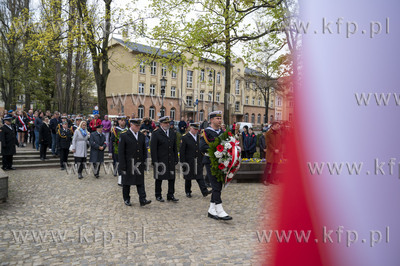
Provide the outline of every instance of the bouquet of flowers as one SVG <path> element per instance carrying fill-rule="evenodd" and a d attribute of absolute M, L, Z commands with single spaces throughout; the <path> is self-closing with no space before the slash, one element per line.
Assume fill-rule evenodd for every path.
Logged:
<path fill-rule="evenodd" d="M 211 162 L 211 171 L 213 175 L 217 177 L 217 181 L 222 182 L 225 186 L 232 180 L 234 176 L 240 168 L 241 159 L 240 155 L 241 151 L 239 143 L 233 136 L 231 132 L 227 131 L 217 138 L 209 145 L 208 154 L 210 158 Z"/>

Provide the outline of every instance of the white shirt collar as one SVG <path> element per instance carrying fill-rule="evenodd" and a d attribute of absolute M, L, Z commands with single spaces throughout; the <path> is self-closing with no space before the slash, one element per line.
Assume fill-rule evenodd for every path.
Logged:
<path fill-rule="evenodd" d="M 197 135 L 198 134 L 194 135 L 189 131 L 190 135 L 191 134 L 195 141 L 197 141 Z"/>
<path fill-rule="evenodd" d="M 129 129 L 135 137 L 136 139 L 137 141 L 138 139 L 138 133 L 135 133 L 130 127 Z"/>

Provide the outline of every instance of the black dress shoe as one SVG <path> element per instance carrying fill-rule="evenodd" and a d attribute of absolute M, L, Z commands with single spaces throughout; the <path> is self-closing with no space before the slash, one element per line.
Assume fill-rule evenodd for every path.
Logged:
<path fill-rule="evenodd" d="M 124 202 L 126 206 L 132 206 L 129 200 L 125 200 Z"/>
<path fill-rule="evenodd" d="M 83 178 L 83 175 L 82 174 L 78 174 L 78 178 L 81 179 Z"/>
<path fill-rule="evenodd" d="M 64 166 L 63 168 L 62 166 L 60 170 L 65 170 Z"/>
<path fill-rule="evenodd" d="M 93 175 L 97 178 L 99 178 L 99 175 L 97 174 Z"/>
<path fill-rule="evenodd" d="M 192 197 L 191 193 L 186 193 L 186 197 L 191 198 Z"/>
<path fill-rule="evenodd" d="M 140 202 L 140 206 L 144 206 L 151 203 L 151 200 L 145 200 L 147 199 L 144 200 Z"/>
<path fill-rule="evenodd" d="M 161 197 L 156 197 L 156 200 L 160 202 L 164 202 L 165 200 Z"/>
<path fill-rule="evenodd" d="M 166 199 L 169 201 L 176 202 L 180 201 L 178 200 L 180 199 L 177 199 L 173 196 Z"/>
<path fill-rule="evenodd" d="M 2 170 L 7 171 L 10 169 L 4 168 L 2 166 Z"/>
<path fill-rule="evenodd" d="M 208 217 L 211 218 L 218 220 L 219 220 L 219 217 L 216 215 L 212 215 L 212 214 L 208 212 Z"/>
<path fill-rule="evenodd" d="M 212 190 L 207 190 L 204 194 L 203 192 L 203 197 L 207 197 L 208 195 L 212 193 Z"/>
<path fill-rule="evenodd" d="M 7 169 L 11 170 L 15 170 L 17 169 L 13 167 L 11 167 Z"/>

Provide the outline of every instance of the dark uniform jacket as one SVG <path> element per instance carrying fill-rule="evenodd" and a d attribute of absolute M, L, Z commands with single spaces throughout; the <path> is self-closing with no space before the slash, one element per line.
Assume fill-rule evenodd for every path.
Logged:
<path fill-rule="evenodd" d="M 49 127 L 46 123 L 43 123 L 41 127 L 40 126 L 39 135 L 39 143 L 42 144 L 49 146 L 52 144 L 52 140 L 51 131 Z"/>
<path fill-rule="evenodd" d="M 207 157 L 208 153 L 209 146 L 204 138 L 205 137 L 206 137 L 208 142 L 211 143 L 220 135 L 223 133 L 222 130 L 215 131 L 212 127 L 209 127 L 204 130 L 202 135 L 200 139 L 200 150 L 204 156 L 203 157 L 203 161 L 202 159 L 203 164 L 211 164 L 211 162 L 208 156 Z"/>
<path fill-rule="evenodd" d="M 144 184 L 144 178 L 145 164 L 147 157 L 147 151 L 145 143 L 145 137 L 143 133 L 139 132 L 137 141 L 131 130 L 125 132 L 120 134 L 120 139 L 118 147 L 119 171 L 123 172 L 122 173 L 122 185 L 139 185 Z M 132 171 L 133 165 L 137 165 L 140 161 L 140 165 L 136 168 L 139 169 Z"/>
<path fill-rule="evenodd" d="M 175 166 L 178 162 L 178 157 L 176 141 L 176 135 L 174 131 L 169 130 L 169 138 L 166 134 L 162 128 L 153 131 L 150 143 L 150 146 L 152 162 L 155 167 L 159 164 L 158 168 L 158 176 L 154 168 L 154 178 L 162 180 L 175 179 Z M 162 175 L 159 173 L 163 172 L 163 168 L 160 164 L 164 164 L 166 172 Z"/>
<path fill-rule="evenodd" d="M 106 140 L 105 135 L 96 131 L 96 132 L 91 133 L 89 140 L 89 142 L 91 147 L 90 156 L 90 160 L 88 161 L 96 163 L 103 162 L 104 162 L 104 151 L 107 146 L 106 144 Z M 98 149 L 103 146 L 103 150 Z"/>
<path fill-rule="evenodd" d="M 65 129 L 61 128 L 57 133 L 56 138 L 57 146 L 61 149 L 69 149 L 71 144 L 72 137 L 72 133 L 70 129 L 63 130 Z"/>
<path fill-rule="evenodd" d="M 180 155 L 180 162 L 189 164 L 189 171 L 187 175 L 184 175 L 184 179 L 190 180 L 193 179 L 203 179 L 203 172 L 202 155 L 200 151 L 200 139 L 198 133 L 195 140 L 190 132 L 186 134 L 181 138 Z M 184 163 L 183 171 L 186 172 L 188 171 Z"/>
<path fill-rule="evenodd" d="M 10 125 L 10 128 L 6 125 L 4 125 L 1 129 L 0 137 L 1 141 L 1 151 L 2 155 L 15 155 L 16 153 L 16 132 L 14 127 Z"/>

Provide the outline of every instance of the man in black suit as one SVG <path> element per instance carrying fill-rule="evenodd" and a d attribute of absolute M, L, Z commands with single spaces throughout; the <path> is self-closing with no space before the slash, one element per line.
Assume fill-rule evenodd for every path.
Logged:
<path fill-rule="evenodd" d="M 162 197 L 162 180 L 168 180 L 168 188 L 167 201 L 177 202 L 179 200 L 174 197 L 175 187 L 174 189 L 175 181 L 175 166 L 178 162 L 178 157 L 176 141 L 176 136 L 175 132 L 170 130 L 169 127 L 170 120 L 169 116 L 165 116 L 159 119 L 160 124 L 160 128 L 154 131 L 153 131 L 150 143 L 150 147 L 151 153 L 152 163 L 154 167 L 155 189 L 155 194 L 156 200 L 160 202 L 164 202 L 164 199 Z"/>
<path fill-rule="evenodd" d="M 200 151 L 199 139 L 200 139 L 198 134 L 199 128 L 199 123 L 191 123 L 190 128 L 188 133 L 182 136 L 181 140 L 180 151 L 180 161 L 183 166 L 184 177 L 185 181 L 185 192 L 187 197 L 191 199 L 191 180 L 195 179 L 196 180 L 203 195 L 205 197 L 211 193 L 207 188 L 203 176 L 203 172 L 202 155 Z"/>
<path fill-rule="evenodd" d="M 40 159 L 43 161 L 47 159 L 46 156 L 48 146 L 49 147 L 51 147 L 52 143 L 52 135 L 51 130 L 49 126 L 49 121 L 48 117 L 45 117 L 39 131 L 39 142 L 41 146 L 40 149 Z"/>
<path fill-rule="evenodd" d="M 56 141 L 57 139 L 57 147 L 59 148 L 60 160 L 60 164 L 61 170 L 65 170 L 65 165 L 63 164 L 67 164 L 68 158 L 69 149 L 71 144 L 72 138 L 72 133 L 70 129 L 68 127 L 68 123 L 69 122 L 65 121 L 62 123 L 62 127 L 58 129 L 57 134 Z"/>
<path fill-rule="evenodd" d="M 4 119 L 4 125 L 1 129 L 1 135 L 0 133 L 1 142 L 2 164 L 2 169 L 5 170 L 16 170 L 14 169 L 16 168 L 12 167 L 13 161 L 13 157 L 16 153 L 16 133 L 15 129 L 11 124 L 11 120 L 14 118 L 10 115 L 7 115 Z"/>
<path fill-rule="evenodd" d="M 126 132 L 120 134 L 118 148 L 119 168 L 122 174 L 121 183 L 123 187 L 123 197 L 125 205 L 131 206 L 130 197 L 130 185 L 136 185 L 139 196 L 139 200 L 141 207 L 151 203 L 151 201 L 146 199 L 144 178 L 145 164 L 147 157 L 147 149 L 144 134 L 140 132 L 141 119 L 129 119 L 130 127 Z"/>

